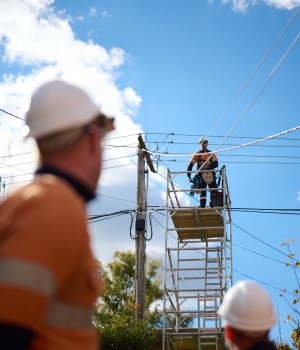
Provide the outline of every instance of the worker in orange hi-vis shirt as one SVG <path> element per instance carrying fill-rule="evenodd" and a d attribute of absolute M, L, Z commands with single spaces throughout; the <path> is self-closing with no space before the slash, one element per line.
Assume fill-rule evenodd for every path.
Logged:
<path fill-rule="evenodd" d="M 35 138 L 40 154 L 40 165 L 32 182 L 9 195 L 0 206 L 0 349 L 61 350 L 92 350 L 99 349 L 99 341 L 92 323 L 92 316 L 95 302 L 103 287 L 97 266 L 91 252 L 85 212 L 85 203 L 93 198 L 101 168 L 102 152 L 101 140 L 106 133 L 113 129 L 113 119 L 106 116 L 82 89 L 58 80 L 44 84 L 33 94 L 29 110 L 26 115 L 26 123 L 29 128 L 28 137 Z"/>
<path fill-rule="evenodd" d="M 205 138 L 201 138 L 198 143 L 201 145 L 202 149 L 195 153 L 192 158 L 188 166 L 187 170 L 187 174 L 189 181 L 193 183 L 192 188 L 197 188 L 200 193 L 200 207 L 205 209 L 206 203 L 206 187 L 208 186 L 209 188 L 216 189 L 217 187 L 215 172 L 210 171 L 218 167 L 218 159 L 215 153 L 208 150 L 208 140 Z M 191 172 L 195 163 L 196 163 L 197 167 L 197 172 L 196 174 L 192 179 Z M 216 194 L 217 190 L 211 190 L 210 202 L 210 206 L 213 206 L 212 200 L 212 196 Z M 195 192 L 191 192 L 192 197 Z M 209 172 L 205 172 L 206 169 Z"/>

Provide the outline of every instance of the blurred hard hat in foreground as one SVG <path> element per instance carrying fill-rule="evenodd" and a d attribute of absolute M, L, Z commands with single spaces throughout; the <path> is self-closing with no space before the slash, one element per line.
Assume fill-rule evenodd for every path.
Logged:
<path fill-rule="evenodd" d="M 225 326 L 230 326 L 237 329 L 247 331 L 266 331 L 270 329 L 275 325 L 277 318 L 272 301 L 268 293 L 256 283 L 252 281 L 240 281 L 228 290 L 218 311 L 219 315 L 224 318 Z"/>
<path fill-rule="evenodd" d="M 26 116 L 26 123 L 29 128 L 29 132 L 27 136 L 39 139 L 49 135 L 61 132 L 67 130 L 81 127 L 93 121 L 99 116 L 101 116 L 103 127 L 109 131 L 113 129 L 113 119 L 107 117 L 101 110 L 92 100 L 85 91 L 78 87 L 59 80 L 54 80 L 43 85 L 36 90 L 32 96 L 30 106 Z"/>

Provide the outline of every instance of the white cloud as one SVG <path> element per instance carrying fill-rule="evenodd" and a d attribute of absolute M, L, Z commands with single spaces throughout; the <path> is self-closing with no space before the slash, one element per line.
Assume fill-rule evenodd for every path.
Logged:
<path fill-rule="evenodd" d="M 112 48 L 108 50 L 92 41 L 86 42 L 78 39 L 71 25 L 72 20 L 65 11 L 56 12 L 52 0 L 11 0 L 6 2 L 0 0 L 0 46 L 4 66 L 7 72 L 0 81 L 0 105 L 2 109 L 23 118 L 28 107 L 32 91 L 43 82 L 58 78 L 74 83 L 86 89 L 105 112 L 116 117 L 116 129 L 106 142 L 105 160 L 102 165 L 104 169 L 99 183 L 99 192 L 114 197 L 129 200 L 129 202 L 100 197 L 89 209 L 93 214 L 107 213 L 135 206 L 136 194 L 136 155 L 137 136 L 121 137 L 125 135 L 135 135 L 143 131 L 132 119 L 138 112 L 142 99 L 131 86 L 118 87 L 117 82 L 121 68 L 126 62 L 126 53 L 120 48 Z M 24 143 L 22 133 L 23 121 L 2 113 L 0 128 L 0 156 L 13 155 L 16 156 L 0 159 L 1 175 L 5 180 L 8 192 L 13 188 L 13 184 L 30 180 L 37 165 L 34 149 L 34 143 L 31 139 Z M 107 221 L 100 226 L 101 236 L 97 224 L 90 225 L 93 232 L 93 244 L 98 257 L 105 262 L 110 260 L 115 250 L 134 249 L 134 242 L 129 237 L 129 217 L 120 221 L 116 219 Z M 149 202 L 161 204 L 164 199 L 164 187 L 158 179 L 151 176 L 149 198 Z M 163 237 L 161 233 L 153 239 L 153 243 L 149 243 L 149 250 L 156 251 L 152 246 L 163 247 Z"/>
<path fill-rule="evenodd" d="M 115 115 L 119 115 L 126 120 L 128 115 L 136 113 L 140 103 L 141 99 L 132 88 L 119 89 L 116 84 L 119 69 L 125 62 L 125 52 L 120 48 L 112 48 L 108 51 L 99 45 L 89 42 L 85 42 L 77 39 L 68 19 L 59 17 L 51 6 L 52 1 L 40 0 L 13 0 L 9 2 L 0 2 L 0 42 L 3 53 L 4 64 L 8 66 L 11 64 L 18 65 L 23 74 L 12 74 L 3 76 L 0 86 L 0 99 L 1 105 L 16 114 L 23 116 L 26 110 L 31 93 L 35 87 L 48 80 L 55 78 L 61 78 L 79 84 L 89 92 L 99 104 L 104 105 L 107 110 L 111 110 Z"/>
<path fill-rule="evenodd" d="M 97 12 L 95 7 L 91 7 L 89 10 L 90 17 L 91 16 L 95 16 Z"/>
<path fill-rule="evenodd" d="M 233 10 L 237 12 L 246 12 L 249 7 L 256 5 L 259 3 L 257 0 L 221 0 L 221 3 L 225 5 L 230 4 Z M 261 4 L 262 3 L 268 6 L 274 7 L 280 9 L 284 9 L 291 10 L 300 5 L 300 0 L 261 0 Z M 208 3 L 211 5 L 216 0 L 208 0 Z"/>
<path fill-rule="evenodd" d="M 256 4 L 256 0 L 221 0 L 221 3 L 224 5 L 230 4 L 232 8 L 235 12 L 247 12 L 245 11 L 249 8 L 248 7 Z M 215 2 L 217 1 L 213 0 L 208 0 L 208 4 L 211 5 Z"/>
<path fill-rule="evenodd" d="M 130 87 L 126 87 L 123 91 L 123 95 L 124 101 L 126 104 L 126 110 L 128 113 L 129 114 L 134 114 L 134 112 L 140 105 L 142 101 L 141 97 L 137 95 L 137 93 Z"/>
<path fill-rule="evenodd" d="M 104 18 L 111 18 L 112 16 L 108 11 L 104 10 L 101 12 L 101 17 Z"/>
<path fill-rule="evenodd" d="M 256 3 L 255 1 L 251 1 L 251 4 L 249 1 L 245 0 L 234 0 L 233 3 L 233 7 L 235 11 L 244 12 L 247 10 L 248 6 Z"/>
<path fill-rule="evenodd" d="M 269 6 L 273 6 L 279 9 L 286 9 L 291 10 L 300 5 L 300 0 L 264 0 L 265 3 Z"/>

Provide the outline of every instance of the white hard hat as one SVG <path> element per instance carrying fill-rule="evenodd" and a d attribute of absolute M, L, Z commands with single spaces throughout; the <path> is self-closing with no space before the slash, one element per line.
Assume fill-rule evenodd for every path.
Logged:
<path fill-rule="evenodd" d="M 217 313 L 224 318 L 224 324 L 240 330 L 249 331 L 269 331 L 276 323 L 277 317 L 270 297 L 266 291 L 256 283 L 252 281 L 240 281 L 228 290 L 220 307 Z"/>
<path fill-rule="evenodd" d="M 62 131 L 83 126 L 93 121 L 97 116 L 101 114 L 106 118 L 100 110 L 100 109 L 83 90 L 75 86 L 59 80 L 56 80 L 43 85 L 35 91 L 32 97 L 29 109 L 26 115 L 26 123 L 29 128 L 29 132 L 27 137 L 33 137 L 37 139 Z"/>
<path fill-rule="evenodd" d="M 208 139 L 204 137 L 203 137 L 199 139 L 199 144 L 201 144 L 205 141 L 208 142 Z"/>

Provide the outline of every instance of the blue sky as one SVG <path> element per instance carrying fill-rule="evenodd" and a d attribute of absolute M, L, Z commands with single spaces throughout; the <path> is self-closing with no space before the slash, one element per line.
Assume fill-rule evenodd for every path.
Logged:
<path fill-rule="evenodd" d="M 299 125 L 300 90 L 299 41 L 291 51 L 287 51 L 299 32 L 300 16 L 296 16 L 298 1 L 269 0 L 259 1 L 153 0 L 54 1 L 42 0 L 13 0 L 0 5 L 0 50 L 2 58 L 0 65 L 0 108 L 24 119 L 31 93 L 41 82 L 59 77 L 84 87 L 106 111 L 116 116 L 117 129 L 106 141 L 106 159 L 98 191 L 101 195 L 89 208 L 89 214 L 99 215 L 135 208 L 136 193 L 136 156 L 137 134 L 143 131 L 149 149 L 159 151 L 160 159 L 154 153 L 153 160 L 161 175 L 149 174 L 148 205 L 164 205 L 166 166 L 175 171 L 185 171 L 192 153 L 197 150 L 199 136 L 209 136 L 209 148 L 219 150 L 274 135 Z M 269 141 L 218 154 L 220 166 L 226 164 L 233 208 L 284 209 L 300 209 L 299 159 L 300 135 L 298 130 Z M 298 287 L 292 270 L 276 260 L 287 262 L 288 258 L 275 249 L 284 250 L 280 245 L 285 239 L 295 239 L 291 247 L 297 256 L 299 251 L 299 215 L 253 213 L 234 211 L 233 223 L 249 233 L 233 227 L 233 252 L 234 282 L 249 276 L 263 283 L 272 296 L 279 313 L 282 336 L 287 341 L 291 327 L 283 322 L 290 310 L 276 288 L 286 288 L 291 292 Z M 22 133 L 23 121 L 1 112 L 0 133 L 0 174 L 6 183 L 6 193 L 30 180 L 37 164 L 32 141 L 23 142 Z M 129 237 L 130 215 L 126 215 L 91 224 L 93 251 L 106 264 L 115 250 L 134 249 L 134 243 Z M 164 242 L 163 217 L 155 213 L 153 240 L 147 244 L 147 254 L 162 259 Z M 282 32 L 289 22 L 289 26 L 245 90 L 227 113 L 228 106 Z M 275 72 L 265 90 L 262 90 L 274 68 L 287 53 L 286 57 Z M 279 327 L 273 329 L 273 336 L 279 338 Z M 182 187 L 187 179 L 183 177 L 177 181 Z M 182 197 L 183 203 L 188 204 L 190 198 Z M 239 118 L 241 122 L 232 130 Z"/>

